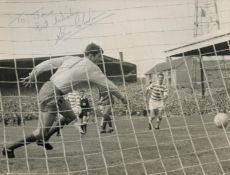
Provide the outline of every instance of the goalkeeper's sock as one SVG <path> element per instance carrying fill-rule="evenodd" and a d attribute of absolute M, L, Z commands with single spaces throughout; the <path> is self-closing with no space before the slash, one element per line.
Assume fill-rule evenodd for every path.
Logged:
<path fill-rule="evenodd" d="M 24 146 L 26 143 L 26 145 L 32 143 L 36 141 L 38 139 L 32 134 L 28 136 L 26 136 L 25 140 L 23 139 L 20 140 L 7 147 L 7 149 L 12 150 L 13 150 L 20 147 Z"/>
<path fill-rule="evenodd" d="M 57 132 L 62 128 L 63 128 L 64 125 L 67 124 L 64 118 L 60 119 L 60 124 L 59 121 L 55 121 L 47 134 L 45 138 L 45 141 L 48 141 L 53 134 Z"/>
<path fill-rule="evenodd" d="M 53 146 L 49 143 L 45 142 L 42 140 L 38 140 L 37 143 L 38 146 L 42 146 L 46 148 L 46 150 L 52 150 L 53 148 Z"/>

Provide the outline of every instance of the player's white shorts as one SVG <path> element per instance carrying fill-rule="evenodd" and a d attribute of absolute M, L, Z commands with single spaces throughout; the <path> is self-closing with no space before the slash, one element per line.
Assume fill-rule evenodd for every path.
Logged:
<path fill-rule="evenodd" d="M 105 106 L 103 105 L 98 105 L 98 108 L 101 113 L 103 113 L 105 109 Z"/>
<path fill-rule="evenodd" d="M 149 102 L 149 110 L 158 109 L 163 109 L 164 108 L 164 104 L 163 101 L 158 101 L 150 99 Z"/>

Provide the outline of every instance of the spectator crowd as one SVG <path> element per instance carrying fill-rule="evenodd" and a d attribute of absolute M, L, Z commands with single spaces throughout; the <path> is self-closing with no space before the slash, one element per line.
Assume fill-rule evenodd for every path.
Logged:
<path fill-rule="evenodd" d="M 169 115 L 191 115 L 200 113 L 203 114 L 217 111 L 217 110 L 221 112 L 228 111 L 230 106 L 228 96 L 225 90 L 222 89 L 214 90 L 213 89 L 211 93 L 207 93 L 203 98 L 199 93 L 194 93 L 190 92 L 184 93 L 184 89 L 177 89 L 171 88 L 169 91 L 169 96 L 165 104 L 166 108 L 166 113 Z M 1 111 L 0 116 L 0 121 L 4 121 L 5 125 L 20 125 L 27 120 L 37 119 L 38 115 L 38 108 L 36 96 L 34 93 L 30 92 L 29 94 L 24 94 L 20 96 L 14 95 L 1 96 L 0 103 L 1 103 L 0 107 Z M 129 108 L 132 115 L 146 115 L 147 106 L 145 96 L 144 98 L 145 87 L 139 83 L 130 83 L 125 86 L 119 86 L 120 90 L 127 95 L 129 102 Z M 115 101 L 115 104 L 113 109 L 114 115 L 126 115 L 125 108 L 119 101 Z M 88 91 L 87 95 L 90 99 L 94 98 L 94 102 L 90 101 L 90 105 L 97 104 L 98 96 L 96 91 L 92 91 L 93 93 L 91 96 Z"/>

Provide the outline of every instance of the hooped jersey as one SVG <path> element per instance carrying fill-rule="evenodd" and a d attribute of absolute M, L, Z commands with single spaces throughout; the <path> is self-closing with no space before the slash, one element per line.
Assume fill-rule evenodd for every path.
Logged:
<path fill-rule="evenodd" d="M 67 97 L 71 106 L 71 108 L 80 107 L 80 96 L 78 92 L 76 91 L 72 91 L 74 92 L 68 93 Z"/>
<path fill-rule="evenodd" d="M 162 101 L 164 99 L 165 95 L 169 94 L 168 93 L 168 90 L 165 84 L 160 84 L 162 85 L 155 83 L 157 84 L 152 84 L 147 87 L 147 90 L 151 91 L 150 92 L 150 99 L 157 101 Z"/>

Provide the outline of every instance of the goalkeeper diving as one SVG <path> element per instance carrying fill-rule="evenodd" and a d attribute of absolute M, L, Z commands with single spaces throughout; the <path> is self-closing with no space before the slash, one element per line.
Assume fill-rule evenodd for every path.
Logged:
<path fill-rule="evenodd" d="M 102 62 L 103 56 L 103 51 L 100 46 L 92 43 L 86 47 L 84 54 L 84 58 L 76 56 L 68 56 L 50 59 L 43 62 L 34 67 L 31 73 L 21 81 L 26 87 L 36 82 L 38 76 L 47 71 L 53 72 L 56 68 L 56 72 L 50 77 L 50 81 L 45 82 L 41 88 L 38 94 L 39 107 L 39 111 L 38 128 L 30 134 L 19 140 L 11 144 L 6 145 L 3 149 L 2 154 L 9 158 L 15 158 L 15 154 L 14 151 L 18 148 L 31 143 L 36 142 L 40 145 L 44 146 L 48 150 L 54 147 L 48 142 L 50 138 L 54 133 L 58 131 L 60 127 L 67 125 L 76 119 L 77 117 L 70 105 L 64 97 L 68 93 L 81 88 L 89 88 L 93 87 L 103 89 L 109 91 L 116 97 L 121 100 L 125 104 L 127 104 L 127 100 L 119 90 L 116 85 L 105 76 L 100 69 L 96 64 Z M 62 116 L 58 121 L 57 118 L 59 112 Z"/>

